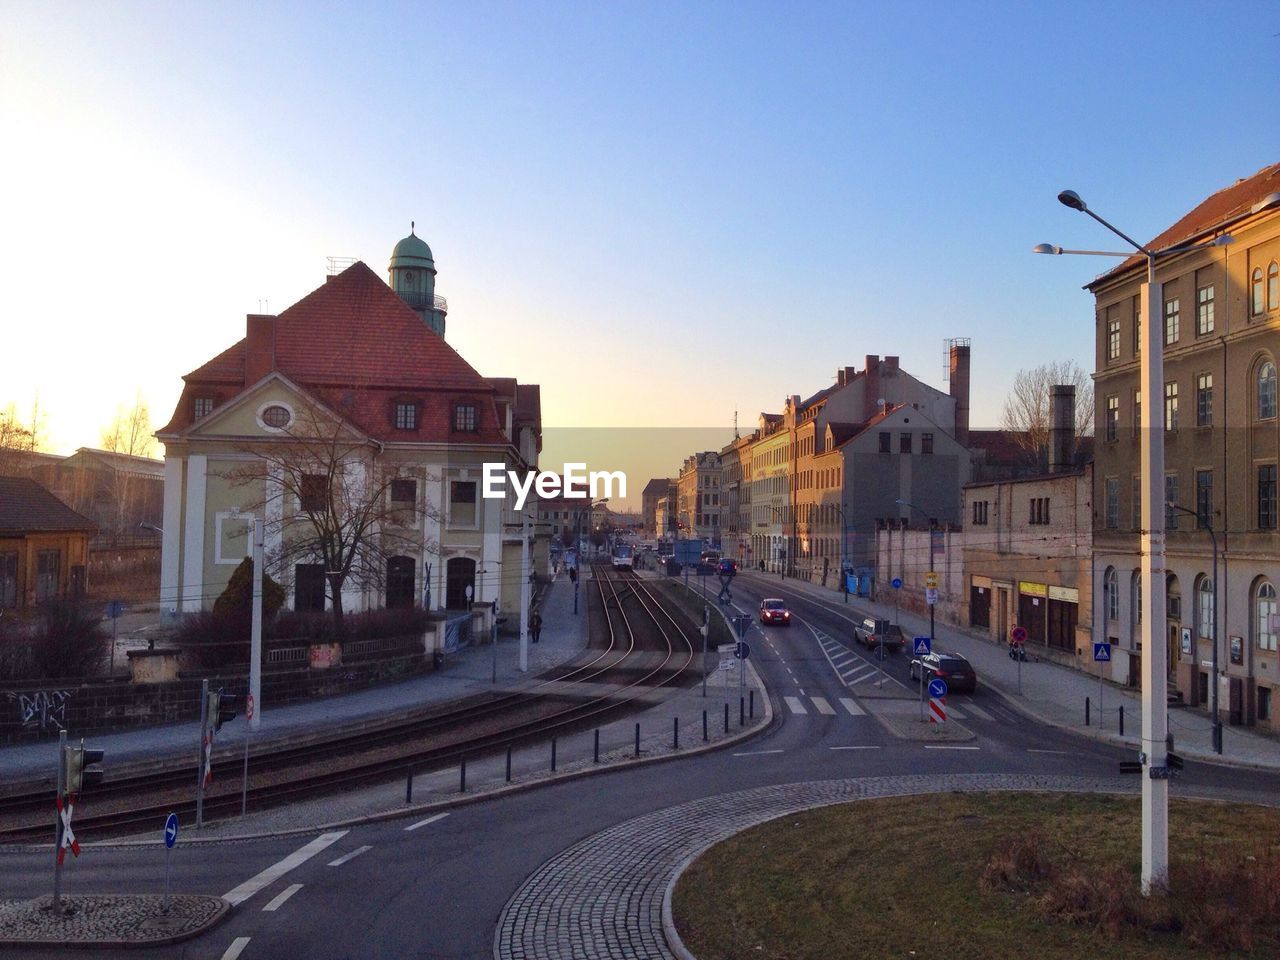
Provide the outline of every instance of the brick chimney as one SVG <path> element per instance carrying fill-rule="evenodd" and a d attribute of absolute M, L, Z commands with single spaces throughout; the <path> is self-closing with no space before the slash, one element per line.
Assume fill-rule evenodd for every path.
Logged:
<path fill-rule="evenodd" d="M 878 355 L 865 355 L 865 370 L 866 374 L 864 390 L 864 403 L 863 420 L 869 420 L 875 417 L 880 411 L 879 401 L 881 388 L 880 381 L 880 359 Z"/>
<path fill-rule="evenodd" d="M 1074 430 L 1075 400 L 1075 385 L 1061 384 L 1051 386 L 1050 407 L 1049 465 L 1050 472 L 1057 473 L 1073 468 L 1075 443 Z"/>
<path fill-rule="evenodd" d="M 897 356 L 886 356 L 884 359 L 884 364 L 888 371 L 892 371 L 896 372 L 899 368 L 899 362 L 900 358 Z"/>
<path fill-rule="evenodd" d="M 970 411 L 970 345 L 966 338 L 962 341 L 952 341 L 949 352 L 949 375 L 950 395 L 956 400 L 955 423 L 955 439 L 963 446 L 967 447 L 969 443 Z"/>
<path fill-rule="evenodd" d="M 275 315 L 248 314 L 246 325 L 245 372 L 245 386 L 256 383 L 275 369 Z"/>

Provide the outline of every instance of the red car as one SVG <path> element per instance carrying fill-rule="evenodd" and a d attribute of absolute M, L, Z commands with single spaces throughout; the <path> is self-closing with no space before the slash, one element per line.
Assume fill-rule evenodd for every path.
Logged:
<path fill-rule="evenodd" d="M 775 598 L 763 599 L 760 606 L 760 622 L 765 625 L 778 625 L 791 626 L 791 614 L 783 600 Z"/>

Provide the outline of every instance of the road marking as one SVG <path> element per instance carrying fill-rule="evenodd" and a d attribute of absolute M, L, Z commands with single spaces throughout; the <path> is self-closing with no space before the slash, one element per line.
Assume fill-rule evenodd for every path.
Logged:
<path fill-rule="evenodd" d="M 925 745 L 925 749 L 944 750 L 957 750 L 976 751 L 982 749 L 977 746 L 936 745 Z"/>
<path fill-rule="evenodd" d="M 995 719 L 992 715 L 982 708 L 974 704 L 970 703 L 966 705 L 966 709 L 971 715 L 980 719 L 991 721 Z"/>
<path fill-rule="evenodd" d="M 344 855 L 326 864 L 331 867 L 338 867 L 352 860 L 372 848 L 370 845 L 364 845 L 355 850 Z"/>
<path fill-rule="evenodd" d="M 807 711 L 799 698 L 791 696 L 784 696 L 784 700 L 793 714 L 807 714 Z"/>
<path fill-rule="evenodd" d="M 237 937 L 232 942 L 222 956 L 221 960 L 236 960 L 250 941 L 251 937 Z"/>
<path fill-rule="evenodd" d="M 224 899 L 228 900 L 233 906 L 237 906 L 280 877 L 315 856 L 347 834 L 349 830 L 342 830 L 322 834 L 280 861 L 270 866 L 224 895 Z"/>
<path fill-rule="evenodd" d="M 815 707 L 820 714 L 827 715 L 834 715 L 835 711 L 829 702 L 823 697 L 812 697 L 811 699 Z"/>
<path fill-rule="evenodd" d="M 263 907 L 263 912 L 276 912 L 285 902 L 302 888 L 303 884 L 297 883 L 291 885 L 279 894 Z"/>
<path fill-rule="evenodd" d="M 799 691 L 802 697 L 805 695 L 804 689 L 801 686 L 800 691 Z"/>
<path fill-rule="evenodd" d="M 840 702 L 851 716 L 862 716 L 866 715 L 866 711 L 857 704 L 852 698 L 840 698 Z"/>
<path fill-rule="evenodd" d="M 781 749 L 770 749 L 768 750 L 751 751 L 734 753 L 731 755 L 737 757 L 748 756 L 752 756 L 772 754 L 779 754 L 785 752 Z"/>
<path fill-rule="evenodd" d="M 1069 756 L 1074 755 L 1074 751 L 1028 748 L 1028 752 L 1042 754 L 1048 754 Z"/>
<path fill-rule="evenodd" d="M 966 719 L 964 714 L 953 705 L 947 705 L 947 712 L 950 718 L 960 720 Z"/>
<path fill-rule="evenodd" d="M 448 816 L 448 812 L 443 812 L 431 816 L 408 826 L 404 828 L 406 832 L 416 830 L 422 827 L 438 821 Z"/>
<path fill-rule="evenodd" d="M 850 745 L 846 746 L 830 746 L 829 750 L 876 750 L 882 748 L 878 745 Z"/>
<path fill-rule="evenodd" d="M 878 672 L 875 666 L 863 663 L 863 665 L 854 670 L 850 671 L 847 675 L 848 679 L 855 682 L 868 677 L 873 676 Z"/>

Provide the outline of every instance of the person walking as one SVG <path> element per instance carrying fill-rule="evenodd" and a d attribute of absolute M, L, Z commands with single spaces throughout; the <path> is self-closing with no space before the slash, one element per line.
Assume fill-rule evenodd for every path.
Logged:
<path fill-rule="evenodd" d="M 535 608 L 530 619 L 530 632 L 532 636 L 532 642 L 536 644 L 539 640 L 542 626 L 542 619 L 540 613 Z"/>

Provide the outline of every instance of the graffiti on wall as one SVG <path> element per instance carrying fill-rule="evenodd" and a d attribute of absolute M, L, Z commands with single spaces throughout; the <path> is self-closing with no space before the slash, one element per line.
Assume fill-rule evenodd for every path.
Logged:
<path fill-rule="evenodd" d="M 7 700 L 12 703 L 16 703 L 19 721 L 23 728 L 36 728 L 40 730 L 65 730 L 66 707 L 71 695 L 70 690 L 52 690 L 27 693 L 6 693 Z"/>

